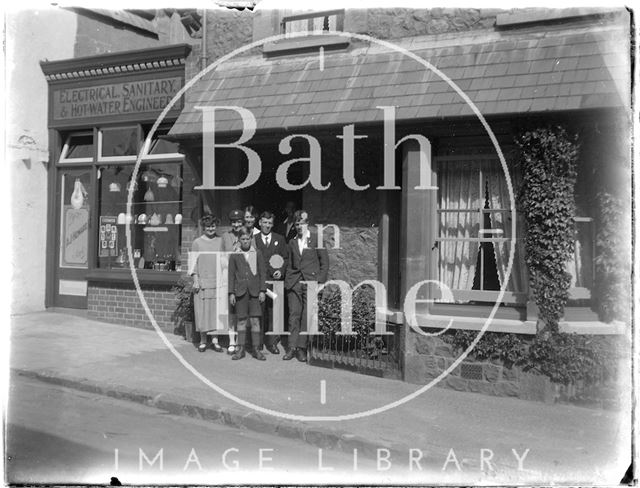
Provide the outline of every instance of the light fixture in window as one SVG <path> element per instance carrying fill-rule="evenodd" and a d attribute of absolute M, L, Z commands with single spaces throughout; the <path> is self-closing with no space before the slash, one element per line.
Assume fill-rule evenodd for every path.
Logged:
<path fill-rule="evenodd" d="M 88 194 L 81 181 L 79 178 L 76 178 L 74 185 L 74 190 L 70 198 L 70 202 L 71 206 L 75 209 L 80 209 L 84 204 L 85 199 L 87 198 Z"/>
<path fill-rule="evenodd" d="M 119 192 L 121 191 L 121 187 L 120 183 L 116 182 L 111 182 L 109 185 L 109 191 L 112 192 Z"/>
<path fill-rule="evenodd" d="M 168 178 L 166 176 L 162 175 L 157 179 L 157 186 L 160 188 L 165 188 L 168 186 L 169 182 Z"/>
<path fill-rule="evenodd" d="M 177 175 L 173 177 L 171 181 L 171 186 L 174 188 L 180 188 L 182 182 L 182 178 L 181 178 Z"/>
<path fill-rule="evenodd" d="M 144 197 L 144 201 L 151 202 L 151 201 L 155 201 L 155 196 L 150 187 L 145 194 Z"/>
<path fill-rule="evenodd" d="M 153 172 L 149 171 L 145 171 L 144 173 L 143 171 L 141 178 L 143 182 L 152 182 L 152 183 L 156 181 L 157 177 Z"/>

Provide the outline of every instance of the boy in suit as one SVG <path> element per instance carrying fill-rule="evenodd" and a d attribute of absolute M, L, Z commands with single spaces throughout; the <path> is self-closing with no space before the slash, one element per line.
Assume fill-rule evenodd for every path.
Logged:
<path fill-rule="evenodd" d="M 262 313 L 261 305 L 265 300 L 266 287 L 265 283 L 266 275 L 265 265 L 262 255 L 251 246 L 253 234 L 250 229 L 242 228 L 239 235 L 240 251 L 230 255 L 228 276 L 229 282 L 229 301 L 231 306 L 235 307 L 237 318 L 238 345 L 231 359 L 236 360 L 244 358 L 248 331 L 251 335 L 252 341 L 251 355 L 258 360 L 266 360 L 260 349 L 261 338 L 260 323 L 260 317 Z"/>
<path fill-rule="evenodd" d="M 255 244 L 257 249 L 262 255 L 264 259 L 266 267 L 267 281 L 279 281 L 283 280 L 288 260 L 287 247 L 283 236 L 272 231 L 274 223 L 274 215 L 270 212 L 266 211 L 261 214 L 259 222 L 260 233 L 255 235 Z M 267 335 L 266 333 L 273 330 L 273 301 L 269 300 L 265 300 L 262 305 L 263 313 L 263 323 L 264 343 L 268 351 L 273 354 L 279 354 L 278 343 L 281 337 L 274 335 Z M 269 289 L 272 289 L 272 285 L 267 285 Z M 280 320 L 280 317 L 276 317 L 275 320 Z"/>
<path fill-rule="evenodd" d="M 291 360 L 294 356 L 301 362 L 305 362 L 307 358 L 307 336 L 300 333 L 306 330 L 306 325 L 307 290 L 301 281 L 315 281 L 322 284 L 327 281 L 329 266 L 329 257 L 326 249 L 317 247 L 317 235 L 309 230 L 308 225 L 309 220 L 307 212 L 303 210 L 295 211 L 293 219 L 295 224 L 296 232 L 296 237 L 288 242 L 288 264 L 285 275 L 285 287 L 288 299 L 290 335 L 289 340 L 290 350 L 283 356 L 283 360 Z"/>

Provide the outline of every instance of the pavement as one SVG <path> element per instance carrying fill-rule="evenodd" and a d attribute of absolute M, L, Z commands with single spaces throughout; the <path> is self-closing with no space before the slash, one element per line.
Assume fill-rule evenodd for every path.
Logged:
<path fill-rule="evenodd" d="M 631 460 L 631 436 L 630 391 L 621 391 L 623 410 L 614 411 L 559 404 L 549 404 L 456 391 L 435 387 L 415 396 L 418 386 L 398 381 L 312 366 L 266 353 L 267 361 L 261 362 L 249 357 L 233 362 L 228 355 L 210 351 L 200 353 L 180 336 L 165 334 L 164 339 L 155 331 L 103 323 L 61 311 L 45 311 L 11 317 L 10 375 L 20 375 L 58 385 L 143 404 L 169 412 L 272 435 L 301 440 L 314 446 L 361 455 L 373 459 L 386 456 L 412 469 L 418 466 L 409 459 L 418 452 L 457 482 L 486 484 L 559 483 L 618 484 Z"/>

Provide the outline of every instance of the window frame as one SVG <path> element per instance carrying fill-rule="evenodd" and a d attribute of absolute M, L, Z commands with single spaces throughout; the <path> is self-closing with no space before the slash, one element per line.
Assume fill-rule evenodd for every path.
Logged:
<path fill-rule="evenodd" d="M 463 211 L 470 214 L 477 212 L 481 217 L 481 224 L 477 237 L 459 238 L 440 237 L 440 216 L 447 209 L 441 209 L 439 200 L 436 195 L 435 201 L 434 230 L 434 246 L 437 246 L 438 252 L 432 261 L 431 272 L 432 279 L 437 281 L 440 277 L 439 253 L 442 242 L 476 242 L 480 243 L 489 242 L 493 243 L 504 242 L 508 243 L 512 239 L 505 237 L 482 237 L 483 232 L 489 234 L 497 229 L 482 229 L 483 215 L 489 213 L 502 212 L 511 215 L 511 209 L 486 209 L 482 208 L 465 210 Z M 472 307 L 489 307 L 499 298 L 500 290 L 471 290 L 449 288 L 454 298 L 454 303 L 435 298 L 432 305 L 441 309 L 449 306 Z M 436 182 L 434 186 L 438 187 L 439 181 L 439 167 L 442 163 L 453 162 L 468 162 L 472 164 L 480 159 L 487 160 L 492 160 L 501 167 L 499 159 L 491 155 L 478 153 L 480 154 L 470 154 L 447 156 L 433 156 L 432 163 Z M 505 289 L 500 303 L 512 307 L 525 307 L 528 300 L 529 291 L 528 280 L 524 279 L 525 290 L 518 292 L 510 291 Z M 519 227 L 516 221 L 516 234 L 515 239 L 523 239 L 518 234 Z M 484 194 L 482 186 L 482 180 L 480 177 L 480 195 Z M 511 271 L 517 264 L 514 258 Z M 482 252 L 482 247 L 478 248 L 478 253 Z M 487 302 L 485 304 L 473 302 Z"/>
<path fill-rule="evenodd" d="M 298 14 L 284 15 L 281 17 L 280 24 L 280 33 L 286 35 L 300 31 L 287 31 L 287 23 L 296 22 L 307 20 L 308 22 L 308 26 L 307 30 L 313 35 L 320 35 L 326 32 L 330 32 L 330 30 L 320 29 L 322 30 L 313 30 L 313 19 L 322 18 L 323 20 L 323 24 L 331 17 L 335 16 L 336 20 L 336 31 L 343 31 L 344 27 L 345 9 L 329 9 L 331 10 L 320 11 L 316 11 Z"/>
<path fill-rule="evenodd" d="M 592 258 L 590 264 L 590 271 L 592 286 L 593 287 L 595 283 L 595 221 L 593 217 L 575 216 L 573 220 L 576 224 L 581 223 L 588 223 L 590 231 L 590 241 L 592 254 Z M 578 287 L 574 286 L 569 288 L 568 292 L 569 294 L 569 300 L 576 300 L 587 301 L 592 305 L 593 295 L 593 290 L 586 287 Z M 567 302 L 567 307 L 577 306 Z M 574 243 L 574 254 L 575 252 L 575 241 Z"/>
<path fill-rule="evenodd" d="M 97 163 L 126 162 L 136 162 L 141 146 L 141 140 L 142 132 L 140 124 L 132 124 L 130 125 L 119 125 L 101 126 L 97 127 Z M 126 129 L 128 128 L 134 128 L 137 133 L 137 138 L 136 153 L 132 155 L 114 156 L 102 156 L 103 142 L 103 132 L 105 131 L 121 129 Z"/>
<path fill-rule="evenodd" d="M 96 138 L 93 130 L 89 129 L 87 130 L 75 131 L 67 134 L 59 154 L 58 160 L 58 164 L 82 164 L 93 163 L 95 160 Z M 79 136 L 90 136 L 92 139 L 92 143 L 93 155 L 90 157 L 71 158 L 67 157 L 70 147 L 70 142 L 72 138 Z"/>
<path fill-rule="evenodd" d="M 143 127 L 143 139 L 141 143 L 142 161 L 160 161 L 178 159 L 184 160 L 184 154 L 179 152 L 173 153 L 168 153 L 150 154 L 149 151 L 150 151 L 154 141 L 162 138 L 162 136 L 167 134 L 170 128 L 160 126 L 154 132 L 154 137 L 147 142 L 147 140 L 150 129 L 146 130 Z"/>

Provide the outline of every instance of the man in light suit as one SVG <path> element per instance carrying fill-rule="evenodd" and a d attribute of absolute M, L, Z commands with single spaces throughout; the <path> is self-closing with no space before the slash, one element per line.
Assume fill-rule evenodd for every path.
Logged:
<path fill-rule="evenodd" d="M 327 281 L 329 266 L 329 257 L 326 249 L 317 247 L 317 234 L 310 231 L 308 214 L 303 210 L 299 210 L 293 215 L 297 236 L 288 243 L 288 263 L 285 275 L 285 288 L 288 300 L 289 318 L 289 329 L 290 333 L 289 342 L 290 350 L 283 356 L 283 360 L 291 360 L 294 356 L 303 363 L 307 360 L 307 336 L 300 333 L 307 330 L 306 316 L 307 300 L 307 290 L 301 281 L 314 281 L 321 284 Z"/>
<path fill-rule="evenodd" d="M 262 254 L 266 267 L 267 281 L 283 281 L 288 259 L 287 247 L 283 236 L 272 231 L 274 223 L 274 215 L 270 212 L 266 211 L 261 214 L 259 221 L 260 233 L 254 236 L 256 249 Z M 273 318 L 273 301 L 269 299 L 262 303 L 263 315 L 263 322 L 264 344 L 269 352 L 273 354 L 279 354 L 279 350 L 277 345 L 280 340 L 280 336 L 276 335 L 267 335 L 266 333 L 273 330 L 273 320 L 282 320 L 282 317 Z M 273 290 L 273 285 L 268 285 L 269 290 Z M 285 297 L 280 297 L 281 301 Z"/>

